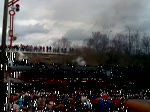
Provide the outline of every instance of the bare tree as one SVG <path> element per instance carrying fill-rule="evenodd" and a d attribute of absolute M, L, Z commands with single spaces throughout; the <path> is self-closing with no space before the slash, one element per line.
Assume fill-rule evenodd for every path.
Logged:
<path fill-rule="evenodd" d="M 139 54 L 140 50 L 140 36 L 139 31 L 135 31 L 137 32 L 134 34 L 134 36 L 133 49 L 132 51 L 134 55 L 135 53 L 136 55 Z"/>
<path fill-rule="evenodd" d="M 54 42 L 53 41 L 53 46 L 54 46 L 57 52 L 60 52 L 58 51 L 63 50 L 63 53 L 65 51 L 66 53 L 66 50 L 70 48 L 71 44 L 71 43 L 67 38 L 63 37 L 62 38 L 57 40 Z"/>
<path fill-rule="evenodd" d="M 71 43 L 67 38 L 63 37 L 57 40 L 53 43 L 54 47 L 56 47 L 65 48 L 70 47 Z"/>
<path fill-rule="evenodd" d="M 128 39 L 127 41 L 127 36 L 123 34 L 118 34 L 120 33 L 116 34 L 114 38 L 112 40 L 112 46 L 115 51 L 119 53 L 126 53 L 128 49 L 128 41 L 127 43 Z"/>
<path fill-rule="evenodd" d="M 144 33 L 143 38 L 141 39 L 144 51 L 144 53 L 149 54 L 150 42 L 150 37 Z"/>
<path fill-rule="evenodd" d="M 134 48 L 136 40 L 135 35 L 136 34 L 131 34 L 130 37 L 130 54 L 134 54 Z"/>
<path fill-rule="evenodd" d="M 96 49 L 94 50 L 98 53 L 102 52 L 103 54 L 107 49 L 107 48 L 109 41 L 108 36 L 106 34 L 102 34 L 99 32 L 92 32 L 92 37 L 89 39 L 85 40 L 85 42 L 86 46 L 91 48 Z"/>

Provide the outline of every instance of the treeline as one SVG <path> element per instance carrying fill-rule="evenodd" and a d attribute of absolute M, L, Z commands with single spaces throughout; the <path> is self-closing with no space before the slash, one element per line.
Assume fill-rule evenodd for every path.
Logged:
<path fill-rule="evenodd" d="M 113 36 L 109 36 L 111 35 L 111 33 L 107 34 L 99 32 L 92 32 L 91 37 L 87 38 L 88 39 L 83 40 L 82 46 L 76 46 L 78 45 L 73 46 L 71 41 L 66 38 L 68 37 L 61 37 L 63 38 L 56 40 L 53 44 L 49 45 L 52 46 L 56 49 L 58 49 L 55 51 L 60 51 L 60 48 L 65 48 L 67 49 L 72 48 L 70 53 L 71 54 L 62 56 L 57 57 L 57 62 L 54 61 L 56 60 L 46 59 L 44 58 L 39 56 L 40 59 L 47 62 L 48 63 L 50 62 L 64 64 L 68 63 L 72 63 L 80 66 L 80 62 L 74 61 L 75 60 L 79 57 L 83 58 L 82 59 L 82 64 L 91 65 L 95 65 L 93 66 L 105 64 L 106 65 L 114 65 L 127 66 L 134 65 L 145 66 L 150 67 L 150 36 L 146 34 L 142 34 L 137 31 L 138 32 L 130 32 L 129 34 L 119 33 Z M 30 59 L 35 59 L 35 57 L 30 57 Z M 50 49 L 44 50 L 49 51 L 50 51 Z"/>
<path fill-rule="evenodd" d="M 88 56 L 91 59 L 95 59 L 98 64 L 106 64 L 110 65 L 117 64 L 122 66 L 133 65 L 138 65 L 149 66 L 150 61 L 150 38 L 149 36 L 145 34 L 141 36 L 138 32 L 129 35 L 123 34 L 117 34 L 112 38 L 111 39 L 105 34 L 103 34 L 99 32 L 93 32 L 92 35 L 93 36 L 89 39 L 85 40 L 85 50 L 84 50 L 87 55 L 86 55 L 89 60 Z M 93 55 L 93 58 L 92 57 Z"/>
<path fill-rule="evenodd" d="M 73 53 L 81 57 L 85 60 L 86 64 L 93 65 L 98 65 L 103 64 L 112 65 L 117 64 L 121 66 L 136 65 L 138 65 L 149 66 L 150 60 L 150 36 L 144 33 L 145 34 L 140 34 L 138 31 L 133 33 L 131 32 L 128 34 L 119 33 L 115 35 L 110 37 L 110 32 L 109 34 L 105 34 L 100 32 L 92 32 L 92 34 L 90 38 L 84 40 L 83 42 L 83 46 L 81 47 L 74 47 L 74 51 Z M 71 46 L 71 41 L 70 41 L 66 38 L 68 37 L 57 40 L 55 43 L 55 47 L 62 46 L 68 47 Z M 66 55 L 66 59 L 64 56 L 64 63 L 68 62 L 72 62 L 72 58 L 71 60 L 67 60 L 71 58 L 68 58 Z"/>

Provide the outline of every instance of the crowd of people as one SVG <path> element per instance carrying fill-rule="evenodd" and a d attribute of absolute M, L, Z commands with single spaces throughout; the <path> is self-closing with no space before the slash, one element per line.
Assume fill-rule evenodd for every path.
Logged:
<path fill-rule="evenodd" d="M 44 52 L 59 53 L 64 53 L 73 52 L 73 48 L 71 47 L 67 47 L 63 48 L 57 47 L 47 46 L 43 46 L 39 45 L 41 46 L 26 45 L 21 44 L 19 45 L 13 45 L 11 49 L 14 51 L 22 51 L 37 52 Z M 6 47 L 8 51 L 10 50 L 10 46 L 8 44 Z M 0 48 L 1 50 L 1 45 Z"/>
<path fill-rule="evenodd" d="M 120 88 L 119 86 L 122 84 L 116 84 L 116 88 L 118 87 L 115 92 L 114 90 L 106 84 L 111 84 L 111 82 L 106 83 L 103 87 L 102 87 L 99 82 L 99 86 L 96 85 L 92 86 L 93 81 L 90 86 L 87 85 L 88 83 L 86 82 L 86 86 L 90 87 L 87 90 L 83 89 L 78 89 L 82 86 L 81 83 L 74 89 L 72 90 L 71 88 L 71 92 L 66 91 L 64 94 L 61 90 L 61 87 L 59 82 L 57 85 L 58 88 L 56 93 L 55 90 L 56 88 L 49 92 L 41 93 L 40 92 L 40 95 L 38 90 L 29 91 L 28 89 L 34 88 L 34 86 L 37 86 L 37 83 L 33 83 L 33 87 L 31 85 L 26 88 L 25 92 L 13 95 L 13 99 L 11 96 L 11 102 L 10 100 L 12 110 L 27 112 L 110 112 L 115 112 L 113 111 L 124 112 L 122 111 L 127 109 L 122 107 L 124 107 L 123 104 L 124 99 L 150 99 L 150 90 L 148 89 L 137 89 L 135 84 L 129 84 L 124 87 Z M 120 74 L 124 74 L 118 66 L 116 67 L 112 67 L 114 71 L 111 71 L 113 75 L 113 77 L 108 76 L 111 78 L 115 78 L 114 81 L 117 81 L 117 79 L 123 81 L 123 78 L 119 78 Z M 33 76 L 31 74 L 27 73 L 27 74 L 23 74 L 31 80 Z M 128 69 L 131 68 L 137 72 L 136 67 L 128 67 Z M 50 91 L 53 85 L 51 81 L 50 85 L 49 89 Z M 64 86 L 74 86 L 76 85 L 71 85 L 71 83 L 67 83 L 69 84 Z M 42 85 L 39 84 L 40 87 L 41 88 L 37 87 L 35 88 L 42 89 Z M 136 78 L 141 75 L 136 74 Z M 41 80 L 37 82 L 45 82 Z M 131 73 L 134 75 L 134 73 L 130 70 Z M 93 89 L 98 89 L 94 92 Z M 58 72 L 58 69 L 54 70 Z M 36 74 L 35 75 L 39 74 L 39 72 L 35 72 L 38 73 Z M 30 79 L 29 77 L 28 75 L 31 75 Z M 28 80 L 28 82 L 33 82 Z M 127 86 L 131 86 L 132 87 L 127 87 Z M 45 77 L 47 80 L 48 78 Z M 140 71 L 139 74 L 141 74 Z M 103 106 L 106 105 L 106 107 Z M 78 83 L 77 81 L 76 84 Z M 43 88 L 44 90 L 44 85 Z"/>
<path fill-rule="evenodd" d="M 20 111 L 27 112 L 63 112 L 89 112 L 93 111 L 97 112 L 96 107 L 93 108 L 94 104 L 95 104 L 99 101 L 100 102 L 100 97 L 96 96 L 95 94 L 88 96 L 82 93 L 83 94 L 77 93 L 79 92 L 72 94 L 54 94 L 56 93 L 44 94 L 38 95 L 32 92 L 29 93 L 17 94 L 13 96 L 13 99 L 11 96 L 11 110 L 18 112 Z M 108 97 L 104 95 L 103 94 L 103 98 L 108 99 Z M 102 104 L 99 104 L 99 105 L 100 106 Z M 94 98 L 95 100 L 95 101 L 93 100 Z M 109 107 L 106 108 L 109 109 Z"/>
<path fill-rule="evenodd" d="M 106 90 L 100 90 L 99 92 L 95 92 L 90 90 L 84 90 L 78 89 L 71 93 L 61 93 L 60 91 L 40 92 L 33 90 L 30 91 L 12 94 L 10 98 L 10 108 L 12 112 L 122 112 L 128 109 L 123 106 L 123 101 L 126 99 L 150 99 L 146 93 L 150 90 L 142 91 L 139 93 L 133 94 L 131 90 L 130 92 L 125 94 L 120 92 L 113 94 L 109 92 Z"/>

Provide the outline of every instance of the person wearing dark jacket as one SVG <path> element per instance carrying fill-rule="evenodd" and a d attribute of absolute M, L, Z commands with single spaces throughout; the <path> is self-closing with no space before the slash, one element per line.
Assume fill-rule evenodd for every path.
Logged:
<path fill-rule="evenodd" d="M 105 93 L 104 93 L 101 100 L 100 101 L 100 112 L 110 112 L 112 103 L 111 100 L 108 99 L 108 95 Z"/>

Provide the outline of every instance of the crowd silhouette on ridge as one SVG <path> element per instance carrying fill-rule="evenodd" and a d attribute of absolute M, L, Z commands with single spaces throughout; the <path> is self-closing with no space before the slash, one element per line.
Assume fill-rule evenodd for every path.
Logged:
<path fill-rule="evenodd" d="M 40 46 L 26 45 L 21 44 L 19 45 L 13 45 L 12 48 L 13 51 L 21 51 L 36 52 L 47 52 L 60 53 L 64 53 L 73 52 L 74 49 L 72 47 L 64 48 L 57 47 L 57 48 L 50 46 Z M 10 45 L 7 45 L 6 48 L 7 51 L 11 50 L 10 49 Z M 1 45 L 0 48 L 1 50 Z"/>

